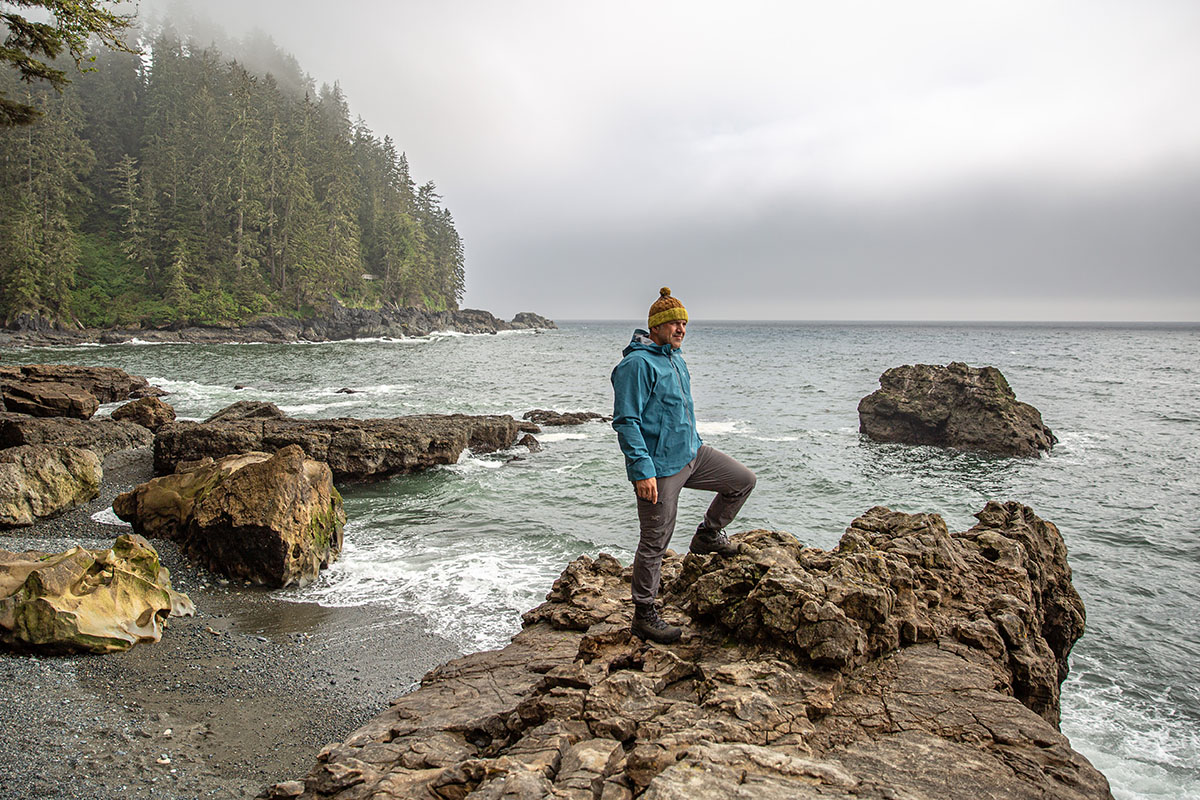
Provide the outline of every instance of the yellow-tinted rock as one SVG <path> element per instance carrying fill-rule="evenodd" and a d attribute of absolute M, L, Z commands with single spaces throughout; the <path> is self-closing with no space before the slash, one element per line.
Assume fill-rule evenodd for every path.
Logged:
<path fill-rule="evenodd" d="M 55 555 L 32 551 L 20 553 L 0 552 L 0 642 L 15 649 L 106 653 L 125 650 L 140 642 L 159 640 L 167 617 L 194 614 L 191 600 L 171 588 L 169 572 L 160 565 L 157 553 L 141 536 L 126 534 L 118 538 L 110 550 L 92 551 L 79 546 Z"/>

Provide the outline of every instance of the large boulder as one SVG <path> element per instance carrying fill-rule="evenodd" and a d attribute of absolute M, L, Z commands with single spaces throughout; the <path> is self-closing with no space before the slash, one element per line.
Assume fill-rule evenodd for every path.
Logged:
<path fill-rule="evenodd" d="M 334 487 L 328 465 L 306 458 L 300 447 L 291 444 L 273 455 L 257 452 L 229 456 L 215 462 L 208 458 L 177 473 L 157 478 L 115 498 L 113 508 L 118 517 L 131 523 L 138 534 L 179 540 L 184 550 L 215 572 L 257 584 L 275 587 L 310 583 L 322 569 L 336 559 L 342 547 L 345 518 L 341 498 Z"/>
<path fill-rule="evenodd" d="M 0 383 L 15 382 L 48 382 L 65 384 L 86 390 L 101 403 L 108 403 L 146 396 L 160 396 L 166 393 L 162 389 L 150 385 L 144 377 L 132 375 L 116 367 L 95 367 L 43 364 L 30 364 L 15 366 L 0 366 Z"/>
<path fill-rule="evenodd" d="M 520 425 L 511 416 L 418 415 L 399 418 L 307 420 L 287 418 L 238 419 L 208 423 L 181 421 L 160 428 L 154 439 L 155 471 L 161 474 L 173 471 L 179 463 L 252 451 L 272 452 L 292 444 L 299 445 L 309 457 L 329 464 L 337 481 L 377 480 L 442 464 L 455 464 L 466 448 L 478 454 L 510 448 L 516 441 Z"/>
<path fill-rule="evenodd" d="M 68 417 L 85 420 L 91 418 L 100 406 L 97 398 L 86 390 L 72 385 L 50 381 L 18 381 L 0 385 L 4 409 L 10 412 L 42 417 Z"/>
<path fill-rule="evenodd" d="M 150 445 L 154 439 L 154 434 L 146 428 L 133 422 L 106 418 L 82 420 L 61 417 L 41 418 L 0 411 L 0 448 L 45 444 L 73 446 L 94 451 L 101 459 L 112 453 L 122 450 Z"/>
<path fill-rule="evenodd" d="M 175 421 L 176 417 L 175 409 L 156 397 L 143 397 L 121 406 L 112 412 L 111 417 L 115 420 L 126 420 L 140 425 L 152 431 L 156 431 L 163 425 Z"/>
<path fill-rule="evenodd" d="M 1004 376 L 994 367 L 973 368 L 959 361 L 945 366 L 920 364 L 897 367 L 885 371 L 880 379 L 881 388 L 861 400 L 858 407 L 861 432 L 876 441 L 961 448 L 1014 456 L 1036 456 L 1049 451 L 1057 440 L 1042 420 L 1040 412 L 1032 406 L 1018 401 Z"/>
<path fill-rule="evenodd" d="M 34 551 L 19 553 L 0 551 L 0 642 L 13 649 L 58 652 L 75 651 L 105 653 L 126 650 L 137 643 L 160 640 L 167 617 L 194 614 L 191 600 L 171 588 L 169 572 L 160 565 L 156 551 L 140 536 L 120 535 L 110 550 L 93 551 L 78 547 L 56 555 Z"/>
<path fill-rule="evenodd" d="M 331 798 L 488 797 L 687 798 L 936 798 L 1027 797 L 1091 800 L 1111 797 L 1106 779 L 1071 747 L 1057 727 L 1059 682 L 1065 677 L 1068 652 L 1083 630 L 1083 607 L 1073 587 L 1058 529 L 1018 503 L 989 503 L 971 530 L 951 535 L 938 515 L 909 515 L 876 507 L 854 522 L 833 552 L 805 547 L 785 532 L 757 531 L 739 535 L 743 552 L 731 558 L 668 555 L 664 563 L 664 615 L 687 626 L 687 635 L 671 647 L 645 643 L 630 636 L 629 570 L 607 555 L 579 558 L 557 579 L 545 603 L 525 615 L 523 630 L 502 650 L 465 656 L 428 673 L 421 686 L 339 744 L 326 747 L 302 785 L 290 781 L 268 792 L 273 797 Z"/>
<path fill-rule="evenodd" d="M 103 473 L 99 457 L 93 451 L 67 446 L 43 445 L 29 445 L 0 450 L 0 527 L 29 525 L 40 518 L 51 516 L 86 502 L 98 495 Z"/>

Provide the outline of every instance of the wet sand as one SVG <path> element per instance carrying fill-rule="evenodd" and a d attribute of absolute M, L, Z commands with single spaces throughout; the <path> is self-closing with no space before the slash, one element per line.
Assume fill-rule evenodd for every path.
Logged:
<path fill-rule="evenodd" d="M 0 796 L 17 800 L 25 798 L 252 798 L 274 782 L 303 778 L 326 743 L 338 741 L 386 707 L 390 700 L 412 689 L 425 671 L 459 654 L 450 643 L 425 631 L 417 618 L 376 606 L 329 608 L 280 600 L 267 591 L 231 585 L 183 559 L 172 542 L 152 540 L 177 589 L 189 595 L 197 607 L 196 617 L 172 619 L 160 642 L 139 645 L 124 653 L 107 655 L 37 656 L 0 653 Z M 28 528 L 0 531 L 0 549 L 60 551 L 77 543 L 90 548 L 107 547 L 125 529 L 93 522 L 91 515 L 110 506 L 113 496 L 151 477 L 149 448 L 114 454 L 106 460 L 101 496 L 85 506 Z"/>

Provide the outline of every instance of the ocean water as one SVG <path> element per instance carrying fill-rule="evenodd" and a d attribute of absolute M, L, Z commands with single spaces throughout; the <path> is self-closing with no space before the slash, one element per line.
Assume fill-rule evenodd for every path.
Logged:
<path fill-rule="evenodd" d="M 1116 798 L 1200 798 L 1200 326 L 702 323 L 690 327 L 684 349 L 691 371 L 701 436 L 757 471 L 759 486 L 730 531 L 762 527 L 785 530 L 814 547 L 832 548 L 852 519 L 875 505 L 944 515 L 952 530 L 964 530 L 988 499 L 1021 501 L 1061 528 L 1076 583 L 1088 610 L 1087 632 L 1076 646 L 1063 696 L 1062 731 L 1110 779 Z M 285 595 L 332 605 L 371 604 L 412 611 L 465 651 L 502 646 L 518 630 L 520 613 L 538 603 L 570 558 L 607 551 L 628 564 L 636 539 L 634 504 L 614 435 L 605 423 L 578 427 L 544 430 L 540 453 L 465 454 L 458 464 L 380 483 L 344 487 L 348 523 L 344 556 L 315 584 Z M 238 399 L 270 400 L 295 417 L 373 417 L 432 412 L 521 414 L 533 408 L 611 412 L 610 373 L 635 324 L 576 321 L 557 331 L 288 345 L 128 345 L 0 349 L 3 363 L 51 362 L 119 366 L 166 388 L 180 417 L 200 419 Z M 1021 400 L 1034 404 L 1061 441 L 1047 458 L 1013 459 L 865 441 L 858 433 L 857 403 L 892 365 L 956 361 L 1000 367 Z M 709 496 L 688 492 L 681 503 L 677 548 L 684 548 Z"/>

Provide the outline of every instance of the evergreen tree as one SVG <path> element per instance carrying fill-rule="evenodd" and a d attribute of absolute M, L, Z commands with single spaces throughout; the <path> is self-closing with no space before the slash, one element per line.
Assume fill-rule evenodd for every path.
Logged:
<path fill-rule="evenodd" d="M 70 94 L 60 95 L 41 89 L 27 93 L 22 102 L 38 110 L 39 124 L 9 129 L 0 140 L 0 204 L 5 212 L 0 249 L 0 278 L 4 285 L 4 322 L 23 314 L 37 314 L 54 320 L 71 319 L 71 291 L 79 258 L 78 225 L 79 209 L 89 196 L 80 179 L 91 171 L 95 159 L 86 142 L 80 137 L 81 113 Z"/>
<path fill-rule="evenodd" d="M 418 305 L 436 309 L 457 307 L 463 287 L 463 247 L 433 183 L 416 188 L 407 159 L 390 138 L 379 139 L 361 119 L 351 124 L 348 101 L 336 84 L 315 92 L 295 61 L 262 38 L 246 62 L 231 60 L 213 45 L 203 49 L 166 26 L 148 37 L 147 59 L 115 52 L 100 56 L 99 68 L 62 92 L 21 86 L 15 72 L 0 70 L 0 91 L 43 113 L 36 125 L 0 129 L 0 319 L 32 313 L 67 323 L 78 313 L 90 324 L 237 321 L 265 313 L 309 313 L 334 297 L 351 306 Z M 281 80 L 260 70 L 278 68 Z"/>

